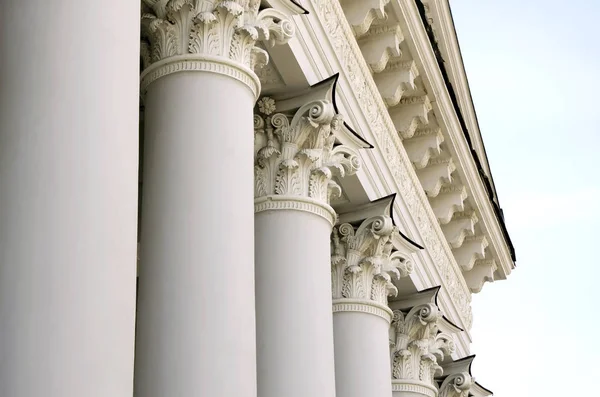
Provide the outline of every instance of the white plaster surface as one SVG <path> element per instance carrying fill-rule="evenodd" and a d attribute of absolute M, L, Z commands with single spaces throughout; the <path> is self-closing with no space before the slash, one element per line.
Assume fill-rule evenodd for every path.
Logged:
<path fill-rule="evenodd" d="M 254 397 L 256 393 L 255 319 L 254 310 L 253 108 L 254 100 L 250 90 L 242 83 L 230 77 L 206 72 L 181 72 L 162 77 L 149 86 L 146 103 L 140 275 L 136 351 L 135 389 L 139 397 L 192 396 Z"/>
<path fill-rule="evenodd" d="M 256 261 L 256 288 L 258 397 L 305 397 L 310 396 L 335 397 L 335 383 L 329 237 L 332 225 L 323 218 L 312 213 L 290 210 L 274 210 L 257 213 L 255 219 Z"/>
<path fill-rule="evenodd" d="M 337 312 L 333 314 L 335 342 L 335 365 L 337 397 L 392 397 L 391 378 L 391 369 L 389 343 L 389 322 L 381 317 L 372 314 L 357 312 Z"/>
<path fill-rule="evenodd" d="M 133 381 L 136 263 L 138 144 L 139 24 L 140 2 L 113 0 L 83 3 L 77 0 L 10 0 L 2 3 L 0 14 L 0 165 L 0 397 L 131 397 Z"/>

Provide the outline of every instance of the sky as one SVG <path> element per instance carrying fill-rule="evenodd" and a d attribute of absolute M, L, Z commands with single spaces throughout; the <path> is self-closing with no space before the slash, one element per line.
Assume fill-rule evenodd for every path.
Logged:
<path fill-rule="evenodd" d="M 454 19 L 478 119 L 499 198 L 517 255 L 517 266 L 507 280 L 484 285 L 482 292 L 473 296 L 474 319 L 472 352 L 477 356 L 473 365 L 473 374 L 478 382 L 493 391 L 496 397 L 558 397 L 582 395 L 600 396 L 596 385 L 600 367 L 600 346 L 595 337 L 600 330 L 600 262 L 597 254 L 600 243 L 600 113 L 598 109 L 600 88 L 600 0 L 583 0 L 575 2 L 547 0 L 450 0 Z"/>

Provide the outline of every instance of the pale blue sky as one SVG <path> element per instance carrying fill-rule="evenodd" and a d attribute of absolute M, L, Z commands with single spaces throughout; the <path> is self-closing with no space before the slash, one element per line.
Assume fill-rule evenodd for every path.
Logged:
<path fill-rule="evenodd" d="M 472 371 L 479 382 L 494 391 L 496 397 L 531 397 L 598 396 L 597 377 L 600 372 L 600 344 L 597 339 L 600 323 L 600 263 L 598 256 L 600 245 L 600 112 L 597 108 L 600 88 L 600 1 L 584 0 L 575 2 L 546 0 L 451 0 L 453 14 L 479 122 L 500 200 L 517 254 L 517 266 L 508 280 L 486 285 L 480 294 L 474 295 L 473 353 L 477 355 Z"/>

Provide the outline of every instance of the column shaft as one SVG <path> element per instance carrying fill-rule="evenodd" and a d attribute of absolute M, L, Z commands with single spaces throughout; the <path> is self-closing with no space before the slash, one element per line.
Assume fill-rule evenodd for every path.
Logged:
<path fill-rule="evenodd" d="M 392 397 L 390 361 L 388 336 L 389 330 L 389 321 L 377 315 L 350 311 L 340 311 L 333 314 L 334 326 L 336 386 L 337 397 Z M 382 309 L 365 304 L 351 304 L 356 307 L 360 306 L 367 310 L 374 310 L 384 313 Z"/>
<path fill-rule="evenodd" d="M 131 397 L 133 381 L 136 263 L 138 147 L 139 21 L 140 3 L 135 1 L 107 0 L 101 2 L 11 0 L 3 3 L 0 15 L 0 121 L 0 275 L 0 394 L 4 397 L 107 397 Z"/>
<path fill-rule="evenodd" d="M 254 308 L 254 259 L 253 164 L 253 93 L 244 83 L 225 75 L 196 71 L 170 74 L 155 81 L 149 86 L 146 98 L 144 165 L 140 275 L 135 380 L 136 394 L 143 397 L 186 396 L 228 396 L 251 397 L 256 395 L 255 321 Z"/>
<path fill-rule="evenodd" d="M 258 375 L 258 396 L 263 397 L 304 397 L 308 396 L 335 397 L 335 385 L 333 335 L 331 304 L 330 251 L 329 240 L 332 225 L 321 216 L 308 212 L 280 209 L 272 211 L 257 212 L 255 220 L 256 258 L 256 292 Z"/>

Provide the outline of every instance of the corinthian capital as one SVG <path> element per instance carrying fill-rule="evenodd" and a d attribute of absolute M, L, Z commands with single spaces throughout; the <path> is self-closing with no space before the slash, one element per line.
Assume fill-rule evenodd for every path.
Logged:
<path fill-rule="evenodd" d="M 441 327 L 457 333 L 462 330 L 445 319 L 437 303 L 437 296 L 439 287 L 423 291 L 413 296 L 392 302 L 390 306 L 393 310 L 393 318 L 390 329 L 390 339 L 393 383 L 400 384 L 427 384 L 432 392 L 435 388 L 434 377 L 444 374 L 439 362 L 454 352 L 455 346 L 451 335 L 440 331 Z"/>
<path fill-rule="evenodd" d="M 487 397 L 492 395 L 493 393 L 476 382 L 471 373 L 471 367 L 475 356 L 473 355 L 445 364 L 444 367 L 444 375 L 438 378 L 439 388 L 439 397 Z"/>
<path fill-rule="evenodd" d="M 156 63 L 169 59 L 176 60 L 180 57 L 189 60 L 196 58 L 206 59 L 215 58 L 221 61 L 229 61 L 253 69 L 268 62 L 268 53 L 255 45 L 261 40 L 269 46 L 286 43 L 295 34 L 295 26 L 290 20 L 291 15 L 304 13 L 303 9 L 289 0 L 273 0 L 266 3 L 278 2 L 282 4 L 278 9 L 271 7 L 261 7 L 261 0 L 142 0 L 142 37 L 141 54 L 145 69 Z"/>
<path fill-rule="evenodd" d="M 278 99 L 264 97 L 258 101 L 257 112 L 254 117 L 255 127 L 255 199 L 269 197 L 315 203 L 329 207 L 330 198 L 341 195 L 341 187 L 335 182 L 334 177 L 340 178 L 356 173 L 360 166 L 357 150 L 369 146 L 359 138 L 344 124 L 342 116 L 336 112 L 334 101 L 334 92 L 337 75 L 297 95 L 287 98 Z M 329 219 L 333 221 L 334 213 Z"/>
<path fill-rule="evenodd" d="M 421 248 L 400 234 L 392 219 L 392 210 L 394 195 L 385 198 L 358 208 L 351 212 L 340 214 L 340 222 L 333 230 L 331 239 L 332 243 L 332 289 L 334 302 L 341 299 L 358 300 L 377 303 L 387 308 L 387 296 L 398 294 L 392 278 L 408 277 L 412 270 L 411 254 Z"/>

